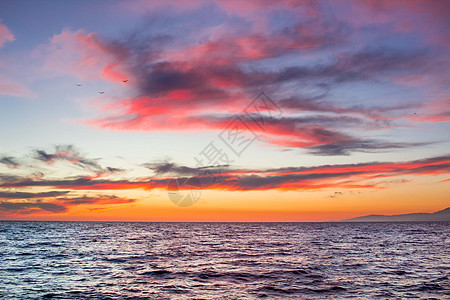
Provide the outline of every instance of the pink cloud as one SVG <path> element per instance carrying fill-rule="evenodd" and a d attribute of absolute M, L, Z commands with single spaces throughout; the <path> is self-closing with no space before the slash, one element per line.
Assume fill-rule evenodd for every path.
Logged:
<path fill-rule="evenodd" d="M 343 46 L 348 41 L 346 32 L 339 20 L 332 20 L 337 26 L 330 25 L 318 7 L 309 1 L 287 1 L 275 4 L 269 1 L 258 1 L 242 4 L 236 1 L 223 2 L 219 1 L 218 5 L 230 13 L 247 15 L 261 11 L 269 12 L 271 8 L 311 8 L 306 22 L 292 21 L 281 29 L 264 32 L 259 31 L 253 27 L 236 32 L 216 32 L 205 39 L 181 45 L 146 36 L 109 41 L 94 33 L 64 31 L 51 39 L 50 44 L 38 49 L 45 58 L 45 69 L 74 75 L 87 80 L 102 80 L 121 82 L 130 78 L 129 84 L 133 92 L 130 96 L 103 106 L 104 115 L 84 123 L 98 128 L 114 130 L 158 131 L 171 131 L 222 130 L 229 123 L 231 114 L 239 114 L 251 98 L 250 91 L 274 89 L 307 81 L 328 87 L 343 82 L 355 82 L 382 78 L 412 85 L 421 80 L 421 68 L 426 60 L 422 53 L 377 49 L 363 49 L 359 51 L 335 51 L 334 57 L 310 66 L 295 63 L 287 67 L 277 64 L 266 67 L 265 62 L 294 55 L 304 58 L 326 49 Z M 347 134 L 345 129 L 351 127 L 363 128 L 367 130 L 391 129 L 396 118 L 389 113 L 406 108 L 352 107 L 343 105 L 328 99 L 304 99 L 289 95 L 278 98 L 279 103 L 285 114 L 281 119 L 268 119 L 264 130 L 253 124 L 249 125 L 250 130 L 258 132 L 266 142 L 276 145 L 301 148 L 320 147 L 328 153 L 348 153 L 341 148 L 346 145 L 352 149 L 377 149 L 401 147 L 401 143 L 378 143 Z M 350 3 L 348 8 L 362 13 L 346 23 L 360 29 L 371 24 L 389 24 L 396 21 L 389 12 L 375 21 L 367 16 L 378 14 L 370 3 Z M 209 1 L 199 1 L 192 3 L 175 0 L 175 10 L 196 8 Z M 161 4 L 136 2 L 143 8 L 156 9 Z M 308 112 L 315 116 L 310 118 L 293 116 L 300 112 Z M 262 67 L 254 67 L 253 63 L 261 63 Z M 422 119 L 432 121 L 436 119 Z"/>
<path fill-rule="evenodd" d="M 117 82 L 121 82 L 127 78 L 126 71 L 122 66 L 117 64 L 115 55 L 107 50 L 105 43 L 97 34 L 93 33 L 88 34 L 81 30 L 74 32 L 67 30 L 63 30 L 60 34 L 53 36 L 48 44 L 42 45 L 33 53 L 35 57 L 43 60 L 43 69 L 54 74 L 68 74 L 73 75 L 85 80 L 103 80 Z"/>
<path fill-rule="evenodd" d="M 15 40 L 15 38 L 14 36 L 6 26 L 2 24 L 0 24 L 0 47 L 7 41 L 11 41 Z"/>
<path fill-rule="evenodd" d="M 34 93 L 20 83 L 0 75 L 0 95 L 2 94 L 11 96 L 20 97 L 30 97 L 34 96 Z"/>
<path fill-rule="evenodd" d="M 350 10 L 355 12 L 353 15 L 352 22 L 359 25 L 361 29 L 365 25 L 379 25 L 381 24 L 388 25 L 392 32 L 403 33 L 418 33 L 424 41 L 445 46 L 450 42 L 450 35 L 448 32 L 448 12 L 450 9 L 450 2 L 445 0 L 437 0 L 433 1 L 421 0 L 399 0 L 395 1 L 383 0 L 368 0 L 362 1 L 354 0 L 352 5 L 348 6 Z"/>

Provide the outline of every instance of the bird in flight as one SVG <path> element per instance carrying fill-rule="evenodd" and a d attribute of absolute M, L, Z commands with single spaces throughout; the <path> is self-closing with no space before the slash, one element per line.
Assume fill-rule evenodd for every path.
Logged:
<path fill-rule="evenodd" d="M 81 84 L 77 84 L 79 83 L 75 84 L 79 87 L 83 85 Z"/>
<path fill-rule="evenodd" d="M 128 80 L 123 80 L 124 83 L 128 82 Z"/>
<path fill-rule="evenodd" d="M 414 116 L 415 115 L 418 113 L 414 112 Z"/>
<path fill-rule="evenodd" d="M 100 91 L 99 94 L 104 94 L 105 92 L 104 91 Z"/>

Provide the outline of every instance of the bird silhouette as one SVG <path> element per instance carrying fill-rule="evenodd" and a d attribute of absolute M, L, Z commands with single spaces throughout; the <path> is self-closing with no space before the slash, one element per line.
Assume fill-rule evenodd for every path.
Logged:
<path fill-rule="evenodd" d="M 79 87 L 83 85 L 77 83 L 76 85 Z"/>
<path fill-rule="evenodd" d="M 128 82 L 128 80 L 123 80 L 124 83 Z"/>
<path fill-rule="evenodd" d="M 415 113 L 414 111 L 414 115 L 417 115 L 416 111 Z"/>
<path fill-rule="evenodd" d="M 99 94 L 104 94 L 105 92 L 104 91 L 100 91 Z"/>

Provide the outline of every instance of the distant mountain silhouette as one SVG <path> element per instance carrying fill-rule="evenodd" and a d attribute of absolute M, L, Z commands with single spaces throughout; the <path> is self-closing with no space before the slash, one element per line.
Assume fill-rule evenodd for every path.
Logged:
<path fill-rule="evenodd" d="M 450 221 L 450 207 L 446 208 L 446 209 L 432 213 L 415 213 L 395 215 L 370 215 L 358 217 L 342 220 L 342 222 L 391 222 L 414 221 Z"/>

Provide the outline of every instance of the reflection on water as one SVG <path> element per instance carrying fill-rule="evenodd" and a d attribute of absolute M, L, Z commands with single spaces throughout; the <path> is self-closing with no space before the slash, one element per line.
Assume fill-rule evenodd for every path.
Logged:
<path fill-rule="evenodd" d="M 96 222 L 0 222 L 0 297 L 29 299 L 40 298 L 85 299 L 129 298 L 172 299 L 198 298 L 203 299 L 246 298 L 362 298 L 425 297 L 450 298 L 449 223 L 184 223 L 118 223 Z"/>

